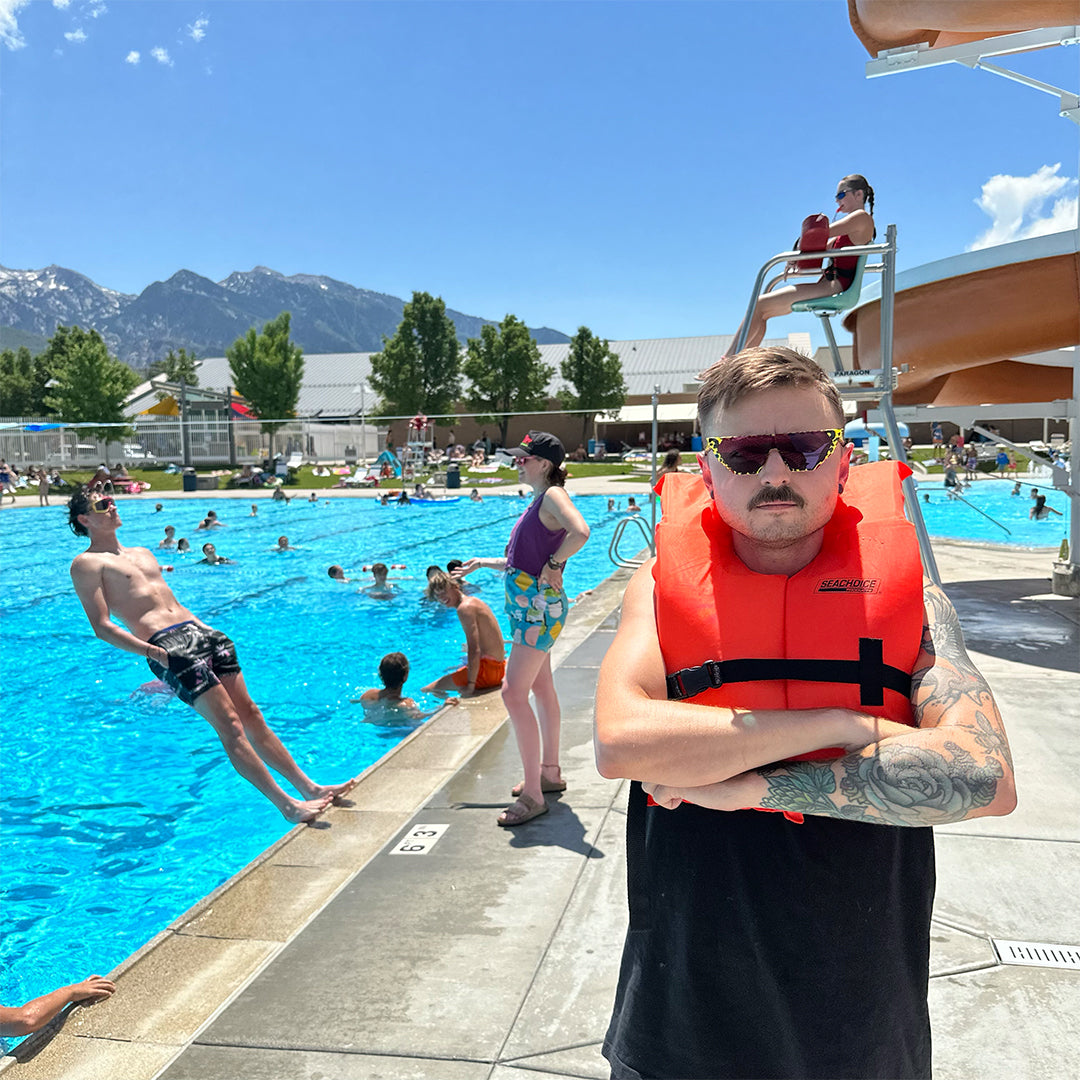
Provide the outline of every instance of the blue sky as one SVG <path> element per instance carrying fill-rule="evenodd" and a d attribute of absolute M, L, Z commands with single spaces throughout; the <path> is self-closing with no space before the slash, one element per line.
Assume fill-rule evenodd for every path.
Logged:
<path fill-rule="evenodd" d="M 1054 98 L 958 64 L 870 81 L 843 0 L 480 3 L 263 0 L 0 0 L 0 263 L 18 269 L 66 265 L 111 288 L 134 293 L 184 267 L 215 280 L 260 264 L 286 273 L 318 273 L 405 298 L 422 288 L 467 313 L 500 319 L 506 313 L 571 333 L 583 323 L 610 340 L 735 332 L 759 264 L 791 243 L 805 214 L 833 211 L 835 182 L 849 172 L 865 173 L 877 192 L 876 222 L 898 224 L 901 268 L 1076 222 L 1077 126 L 1058 117 Z M 1075 91 L 1078 49 L 1069 46 L 1009 59 L 1010 67 Z M 815 330 L 814 318 L 792 316 L 769 331 Z"/>

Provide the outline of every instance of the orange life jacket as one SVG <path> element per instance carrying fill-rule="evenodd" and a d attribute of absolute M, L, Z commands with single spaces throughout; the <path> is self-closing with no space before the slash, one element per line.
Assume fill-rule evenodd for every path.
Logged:
<path fill-rule="evenodd" d="M 915 726 L 910 703 L 910 676 L 920 649 L 923 623 L 922 570 L 913 526 L 904 518 L 901 479 L 911 471 L 899 463 L 883 462 L 854 467 L 831 520 L 825 527 L 821 552 L 805 567 L 791 576 L 754 573 L 733 553 L 731 529 L 722 521 L 702 480 L 688 474 L 665 474 L 660 487 L 662 518 L 656 530 L 655 605 L 659 641 L 665 664 L 669 699 L 691 699 L 697 704 L 764 709 L 804 709 L 828 706 L 844 707 Z M 844 755 L 843 749 L 827 747 L 791 760 L 827 759 Z"/>

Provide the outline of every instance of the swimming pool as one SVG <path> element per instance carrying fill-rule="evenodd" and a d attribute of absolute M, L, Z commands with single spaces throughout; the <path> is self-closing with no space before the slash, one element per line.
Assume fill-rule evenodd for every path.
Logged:
<path fill-rule="evenodd" d="M 235 774 L 207 723 L 170 696 L 139 689 L 153 679 L 144 662 L 96 640 L 71 587 L 67 566 L 86 543 L 69 533 L 63 506 L 0 514 L 0 548 L 4 553 L 4 687 L 0 726 L 4 758 L 0 848 L 5 933 L 0 948 L 0 1001 L 16 1004 L 94 972 L 104 974 L 280 837 L 289 827 L 269 802 Z M 383 507 L 366 498 L 274 503 L 262 495 L 256 517 L 249 516 L 251 500 L 165 500 L 162 513 L 144 500 L 121 501 L 121 542 L 155 548 L 169 523 L 197 549 L 188 555 L 159 551 L 159 562 L 176 566 L 166 577 L 181 603 L 234 638 L 252 695 L 305 772 L 322 781 L 342 781 L 372 764 L 412 729 L 363 724 L 361 708 L 350 700 L 377 683 L 378 660 L 388 651 L 404 650 L 413 665 L 406 689 L 426 709 L 439 704 L 418 689 L 461 662 L 463 636 L 454 611 L 421 600 L 425 567 L 456 557 L 501 555 L 512 524 L 528 504 L 526 498 L 491 496 L 484 501 Z M 609 514 L 601 495 L 574 498 L 593 531 L 588 545 L 567 565 L 566 586 L 571 598 L 612 574 L 607 545 L 622 514 Z M 359 567 L 374 561 L 406 564 L 390 574 L 400 591 L 393 600 L 375 600 L 326 576 L 332 562 L 367 582 Z M 499 574 L 481 570 L 469 577 L 501 618 L 502 592 Z M 196 566 L 206 537 L 236 566 Z M 211 505 L 226 526 L 208 534 L 194 530 Z M 283 533 L 299 551 L 274 551 Z"/>
<path fill-rule="evenodd" d="M 923 516 L 932 537 L 956 539 L 1028 547 L 1057 547 L 1068 534 L 1070 509 L 1068 496 L 1046 483 L 1024 481 L 1019 495 L 1012 495 L 1013 482 L 990 479 L 977 481 L 962 492 L 961 499 L 950 498 L 941 481 L 918 481 Z M 1061 516 L 1051 513 L 1045 520 L 1031 521 L 1027 515 L 1034 504 L 1029 495 L 1033 486 L 1046 496 L 1046 505 L 1058 511 Z"/>

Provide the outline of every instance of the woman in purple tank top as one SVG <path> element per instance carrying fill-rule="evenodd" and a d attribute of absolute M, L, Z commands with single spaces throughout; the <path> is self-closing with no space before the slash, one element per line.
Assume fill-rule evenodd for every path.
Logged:
<path fill-rule="evenodd" d="M 534 499 L 513 528 L 504 558 L 472 558 L 456 571 L 460 576 L 481 567 L 505 570 L 506 609 L 512 633 L 512 644 L 501 692 L 513 725 L 524 770 L 524 780 L 511 790 L 518 800 L 500 814 L 496 822 L 502 826 L 517 826 L 548 812 L 543 793 L 564 791 L 559 763 L 560 707 L 552 677 L 550 650 L 563 627 L 569 604 L 561 581 L 567 559 L 585 544 L 590 531 L 565 490 L 564 449 L 559 439 L 546 432 L 530 431 L 518 446 L 505 452 L 516 458 L 520 481 L 533 489 Z M 530 690 L 536 699 L 536 713 L 529 703 Z"/>

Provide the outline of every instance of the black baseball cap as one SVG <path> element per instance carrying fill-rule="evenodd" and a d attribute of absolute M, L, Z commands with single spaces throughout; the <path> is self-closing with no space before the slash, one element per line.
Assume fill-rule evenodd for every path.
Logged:
<path fill-rule="evenodd" d="M 504 451 L 507 455 L 514 457 L 535 456 L 548 460 L 557 468 L 561 466 L 565 456 L 565 452 L 562 442 L 555 436 L 545 431 L 529 431 L 518 446 Z"/>

